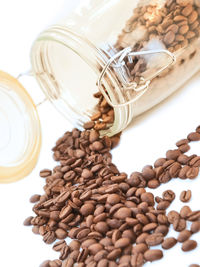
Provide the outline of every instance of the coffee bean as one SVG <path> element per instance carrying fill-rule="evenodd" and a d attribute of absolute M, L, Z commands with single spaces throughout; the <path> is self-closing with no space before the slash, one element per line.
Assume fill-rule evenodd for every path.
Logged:
<path fill-rule="evenodd" d="M 156 233 L 152 234 L 146 237 L 146 241 L 145 239 L 147 245 L 150 246 L 155 246 L 161 244 L 163 241 L 163 235 L 160 233 Z"/>
<path fill-rule="evenodd" d="M 30 199 L 30 202 L 33 203 L 35 203 L 39 201 L 41 196 L 37 194 L 33 195 Z"/>
<path fill-rule="evenodd" d="M 199 168 L 197 167 L 193 167 L 189 168 L 186 174 L 186 177 L 190 179 L 194 179 L 198 176 L 199 172 Z"/>
<path fill-rule="evenodd" d="M 191 234 L 192 233 L 188 230 L 183 230 L 183 232 L 182 230 L 178 236 L 177 240 L 179 241 L 177 242 L 182 242 L 180 243 L 184 242 L 190 238 Z"/>
<path fill-rule="evenodd" d="M 147 193 L 143 193 L 141 196 L 141 200 L 144 202 L 147 202 L 148 204 L 153 206 L 155 202 L 154 201 L 154 195 L 151 193 L 145 192 Z"/>
<path fill-rule="evenodd" d="M 142 253 L 138 253 L 131 256 L 131 266 L 135 267 L 139 267 L 143 266 L 144 261 L 144 257 Z"/>
<path fill-rule="evenodd" d="M 179 232 L 183 231 L 186 227 L 186 221 L 183 219 L 176 219 L 175 221 L 174 219 L 173 226 L 174 230 Z"/>
<path fill-rule="evenodd" d="M 132 250 L 133 254 L 137 254 L 142 253 L 143 254 L 146 250 L 147 252 L 148 248 L 147 244 L 143 243 L 139 243 L 141 244 L 138 244 L 134 246 L 133 246 Z"/>
<path fill-rule="evenodd" d="M 150 223 L 146 225 L 145 225 L 142 230 L 144 231 L 142 232 L 149 232 L 153 230 L 157 227 L 157 223 Z"/>
<path fill-rule="evenodd" d="M 162 201 L 158 203 L 157 208 L 159 210 L 165 210 L 169 207 L 171 203 L 168 201 Z"/>
<path fill-rule="evenodd" d="M 44 236 L 43 239 L 43 240 L 46 244 L 50 244 L 54 242 L 56 240 L 56 236 L 54 232 L 52 231 L 47 232 Z"/>
<path fill-rule="evenodd" d="M 180 156 L 181 152 L 177 149 L 178 150 L 168 150 L 166 153 L 166 158 L 169 160 L 175 160 Z"/>
<path fill-rule="evenodd" d="M 55 232 L 57 238 L 60 239 L 65 239 L 67 236 L 67 232 L 62 229 L 57 229 Z"/>
<path fill-rule="evenodd" d="M 154 250 L 148 250 L 144 253 L 144 257 L 146 261 L 150 261 L 151 262 L 161 259 L 163 256 L 163 254 L 161 250 L 156 249 Z"/>
<path fill-rule="evenodd" d="M 32 221 L 34 217 L 32 216 L 30 216 L 24 220 L 23 224 L 24 226 L 28 226 L 32 225 L 31 222 Z"/>
<path fill-rule="evenodd" d="M 171 202 L 175 199 L 175 193 L 171 190 L 167 190 L 165 191 L 164 191 L 162 195 L 163 199 L 163 200 Z"/>
<path fill-rule="evenodd" d="M 53 247 L 53 250 L 57 251 L 61 251 L 61 249 L 67 245 L 65 241 L 63 240 L 56 242 Z"/>
<path fill-rule="evenodd" d="M 167 216 L 168 218 L 169 223 L 173 224 L 174 222 L 175 221 L 180 219 L 180 217 L 179 213 L 173 210 L 169 212 Z"/>
<path fill-rule="evenodd" d="M 168 238 L 167 238 L 163 241 L 162 246 L 163 249 L 169 249 L 173 247 L 174 247 L 177 242 L 177 241 L 174 237 L 170 237 Z"/>
<path fill-rule="evenodd" d="M 180 214 L 183 219 L 186 219 L 188 216 L 189 213 L 190 215 L 191 211 L 191 210 L 189 206 L 183 206 L 180 211 Z"/>
<path fill-rule="evenodd" d="M 114 205 L 120 202 L 120 196 L 116 194 L 112 194 L 108 196 L 107 201 L 109 204 Z"/>
<path fill-rule="evenodd" d="M 117 248 L 113 250 L 107 255 L 107 259 L 110 260 L 116 260 L 121 254 L 121 249 L 119 248 Z"/>
<path fill-rule="evenodd" d="M 45 178 L 51 175 L 52 173 L 52 171 L 48 169 L 44 169 L 40 171 L 40 177 Z"/>
<path fill-rule="evenodd" d="M 187 137 L 189 141 L 199 141 L 200 139 L 200 133 L 196 132 L 191 132 L 193 133 L 190 133 Z"/>
<path fill-rule="evenodd" d="M 131 213 L 131 209 L 127 208 L 123 207 L 125 208 L 120 208 L 115 214 L 114 216 L 118 219 L 124 220 L 128 217 L 131 217 L 132 211 Z"/>
<path fill-rule="evenodd" d="M 200 221 L 196 221 L 192 223 L 191 226 L 191 231 L 192 233 L 196 233 L 200 231 Z"/>
<path fill-rule="evenodd" d="M 197 242 L 193 240 L 189 240 L 185 241 L 182 245 L 182 250 L 185 252 L 190 251 L 196 248 L 197 246 Z"/>
<path fill-rule="evenodd" d="M 94 127 L 95 123 L 93 121 L 89 121 L 87 122 L 83 125 L 84 129 L 92 129 Z"/>
<path fill-rule="evenodd" d="M 160 225 L 155 229 L 155 233 L 160 233 L 164 236 L 166 236 L 169 230 L 167 226 L 165 225 Z"/>
<path fill-rule="evenodd" d="M 123 248 L 129 245 L 130 243 L 130 239 L 128 238 L 122 238 L 118 240 L 115 242 L 115 247 L 118 248 Z"/>
<path fill-rule="evenodd" d="M 48 260 L 44 261 L 39 267 L 49 267 L 49 265 L 50 261 Z"/>
<path fill-rule="evenodd" d="M 102 259 L 98 262 L 97 267 L 108 267 L 108 263 L 109 264 L 107 259 Z"/>
<path fill-rule="evenodd" d="M 189 202 L 191 198 L 191 190 L 186 190 L 188 191 L 182 191 L 180 195 L 180 200 L 183 202 Z"/>
<path fill-rule="evenodd" d="M 80 212 L 83 216 L 87 216 L 93 213 L 94 209 L 94 205 L 92 204 L 86 204 L 82 206 L 80 210 Z"/>

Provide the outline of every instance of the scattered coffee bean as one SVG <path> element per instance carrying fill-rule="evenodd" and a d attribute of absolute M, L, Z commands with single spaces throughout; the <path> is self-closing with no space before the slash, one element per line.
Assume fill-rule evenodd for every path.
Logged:
<path fill-rule="evenodd" d="M 186 190 L 188 191 L 182 191 L 180 195 L 180 200 L 183 202 L 189 202 L 191 198 L 191 193 L 192 195 L 191 190 Z"/>
<path fill-rule="evenodd" d="M 148 250 L 144 253 L 144 257 L 146 261 L 150 261 L 151 262 L 161 259 L 163 257 L 163 253 L 162 251 L 157 249 L 158 250 Z"/>
<path fill-rule="evenodd" d="M 191 232 L 188 230 L 183 230 L 183 232 L 182 230 L 178 236 L 177 240 L 179 241 L 177 242 L 181 242 L 181 243 L 186 241 L 187 240 L 191 237 Z"/>
<path fill-rule="evenodd" d="M 191 229 L 190 229 L 192 233 L 196 233 L 200 231 L 200 221 L 194 221 L 191 225 Z"/>
<path fill-rule="evenodd" d="M 196 248 L 197 246 L 197 242 L 193 240 L 189 240 L 185 241 L 182 245 L 182 250 L 185 252 L 190 251 Z"/>
<path fill-rule="evenodd" d="M 177 241 L 174 237 L 171 237 L 167 238 L 163 241 L 162 246 L 163 249 L 169 249 L 173 247 L 177 242 Z"/>

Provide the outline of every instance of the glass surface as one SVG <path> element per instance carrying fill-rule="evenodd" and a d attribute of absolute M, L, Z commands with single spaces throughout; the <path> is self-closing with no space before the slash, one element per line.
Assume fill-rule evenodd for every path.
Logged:
<path fill-rule="evenodd" d="M 114 124 L 102 134 L 114 135 L 126 128 L 133 118 L 154 106 L 166 98 L 180 87 L 200 69 L 200 0 L 125 0 L 86 0 L 81 2 L 80 7 L 64 20 L 58 24 L 48 29 L 39 36 L 33 47 L 31 57 L 34 72 L 43 90 L 62 113 L 80 128 L 85 119 L 89 107 L 89 115 L 95 107 L 94 101 L 91 97 L 95 90 L 98 90 L 97 84 L 103 69 L 105 72 L 99 85 L 102 92 L 108 103 L 114 106 L 115 116 Z M 78 57 L 86 63 L 79 63 Z M 55 99 L 54 95 L 55 91 L 59 93 Z M 69 80 L 68 72 L 73 79 Z M 144 55 L 145 51 L 152 54 Z M 171 64 L 176 60 L 176 64 Z"/>
<path fill-rule="evenodd" d="M 6 73 L 0 72 L 0 182 L 6 183 L 20 179 L 27 175 L 35 166 L 40 151 L 41 139 L 40 124 L 36 109 L 31 99 L 19 82 Z"/>

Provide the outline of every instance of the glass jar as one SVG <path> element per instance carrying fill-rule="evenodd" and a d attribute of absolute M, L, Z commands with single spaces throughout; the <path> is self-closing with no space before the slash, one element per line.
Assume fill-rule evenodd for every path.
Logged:
<path fill-rule="evenodd" d="M 156 105 L 175 91 L 197 72 L 200 68 L 200 0 L 84 0 L 79 7 L 73 13 L 60 23 L 49 28 L 40 34 L 34 43 L 31 52 L 32 71 L 47 99 L 76 127 L 82 130 L 84 124 L 93 116 L 96 128 L 100 130 L 101 135 L 112 136 L 122 131 L 138 115 Z M 32 170 L 38 157 L 41 141 L 40 124 L 35 106 L 23 87 L 16 80 L 4 73 L 0 73 L 1 78 L 0 85 L 1 104 L 4 108 L 0 108 L 0 124 L 2 137 L 0 143 L 0 178 L 2 182 L 6 182 L 22 178 Z M 14 150 L 14 136 L 16 131 L 26 142 L 18 142 L 18 146 Z M 12 118 L 20 120 L 16 125 L 17 130 L 14 130 L 10 122 Z M 16 152 L 14 157 L 8 157 L 14 151 Z M 6 150 L 7 160 L 3 159 Z"/>

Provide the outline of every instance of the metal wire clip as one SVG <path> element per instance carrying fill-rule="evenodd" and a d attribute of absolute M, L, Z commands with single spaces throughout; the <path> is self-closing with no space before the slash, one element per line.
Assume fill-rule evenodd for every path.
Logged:
<path fill-rule="evenodd" d="M 148 89 L 152 79 L 159 75 L 162 72 L 176 62 L 176 58 L 174 54 L 173 54 L 167 50 L 163 49 L 134 52 L 131 47 L 128 47 L 124 49 L 117 53 L 109 59 L 102 71 L 97 82 L 98 87 L 101 92 L 105 98 L 108 104 L 113 107 L 122 107 L 130 104 L 134 102 L 140 98 Z M 129 62 L 132 63 L 132 57 L 135 56 L 142 56 L 154 54 L 161 54 L 159 53 L 163 53 L 165 54 L 171 58 L 171 62 L 170 62 L 155 72 L 151 79 L 145 81 L 145 79 L 141 78 L 144 82 L 143 84 L 138 86 L 136 82 L 127 83 L 125 89 L 132 90 L 136 92 L 137 93 L 135 97 L 130 100 L 125 102 L 126 103 L 116 104 L 112 103 L 106 92 L 102 86 L 102 81 L 106 73 L 110 66 L 112 66 L 116 68 L 120 68 L 125 64 L 124 60 L 126 56 L 127 57 Z M 115 63 L 113 65 L 113 62 L 117 62 Z"/>

